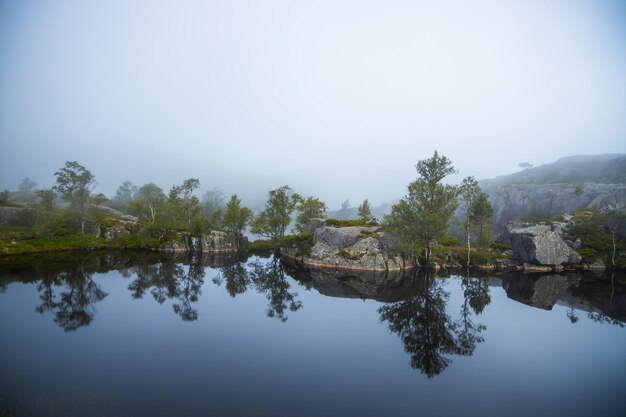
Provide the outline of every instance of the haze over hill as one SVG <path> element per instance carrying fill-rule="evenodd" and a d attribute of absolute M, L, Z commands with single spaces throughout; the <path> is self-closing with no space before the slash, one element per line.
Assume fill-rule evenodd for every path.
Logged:
<path fill-rule="evenodd" d="M 527 169 L 508 175 L 499 176 L 495 178 L 481 180 L 480 185 L 488 195 L 494 209 L 494 225 L 497 229 L 508 220 L 518 217 L 548 217 L 580 208 L 590 208 L 594 206 L 602 209 L 617 210 L 626 210 L 626 154 L 604 154 L 600 155 L 582 155 L 563 157 L 554 162 Z M 358 202 L 353 207 L 329 212 L 330 217 L 342 219 L 356 219 Z M 380 219 L 391 211 L 391 204 L 387 203 L 373 208 L 373 214 Z"/>
<path fill-rule="evenodd" d="M 449 180 L 456 183 L 466 176 L 485 178 L 513 172 L 522 160 L 537 165 L 553 161 L 555 155 L 626 152 L 626 6 L 623 1 L 423 1 L 241 1 L 132 1 L 57 1 L 8 0 L 0 1 L 0 190 L 13 188 L 26 176 L 47 187 L 54 183 L 53 174 L 67 161 L 77 161 L 93 172 L 99 184 L 95 191 L 110 195 L 127 179 L 140 186 L 151 181 L 166 189 L 190 177 L 199 178 L 203 191 L 220 185 L 226 194 L 239 193 L 247 205 L 256 206 L 269 190 L 287 184 L 301 194 L 318 196 L 335 209 L 348 197 L 355 206 L 366 197 L 377 206 L 404 194 L 406 185 L 415 177 L 415 162 L 430 157 L 434 149 L 451 159 L 459 174 Z"/>
<path fill-rule="evenodd" d="M 520 184 L 572 184 L 588 182 L 617 184 L 626 182 L 626 154 L 603 154 L 601 155 L 582 155 L 563 157 L 554 162 L 531 168 L 512 174 L 481 181 L 484 187 Z"/>

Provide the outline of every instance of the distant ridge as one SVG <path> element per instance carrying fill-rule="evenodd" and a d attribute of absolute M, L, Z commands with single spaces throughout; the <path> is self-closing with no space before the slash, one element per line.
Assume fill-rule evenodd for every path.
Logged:
<path fill-rule="evenodd" d="M 542 165 L 511 174 L 481 181 L 481 185 L 489 187 L 494 186 L 525 184 L 572 184 L 589 182 L 607 184 L 626 184 L 626 154 L 602 154 L 600 155 L 580 155 L 563 157 L 552 163 Z"/>

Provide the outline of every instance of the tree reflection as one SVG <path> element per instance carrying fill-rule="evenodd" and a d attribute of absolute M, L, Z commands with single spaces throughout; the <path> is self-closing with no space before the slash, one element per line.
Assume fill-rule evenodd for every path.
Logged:
<path fill-rule="evenodd" d="M 296 300 L 297 292 L 289 292 L 290 286 L 287 280 L 284 268 L 278 258 L 273 258 L 270 262 L 264 263 L 258 260 L 249 264 L 251 268 L 249 274 L 250 281 L 254 286 L 255 290 L 260 293 L 264 293 L 269 301 L 269 305 L 266 311 L 268 317 L 275 317 L 284 322 L 289 318 L 285 315 L 287 310 L 294 312 L 298 310 L 302 307 L 302 302 Z"/>
<path fill-rule="evenodd" d="M 98 284 L 93 281 L 92 274 L 85 271 L 82 265 L 78 265 L 73 269 L 50 276 L 44 277 L 37 285 L 41 302 L 35 309 L 40 314 L 50 311 L 55 315 L 54 321 L 66 331 L 72 331 L 88 325 L 92 322 L 96 312 L 94 304 L 109 295 L 101 289 Z"/>
<path fill-rule="evenodd" d="M 490 301 L 489 288 L 486 281 L 476 278 L 463 277 L 461 281 L 461 287 L 463 291 L 464 299 L 461 309 L 461 318 L 458 325 L 458 336 L 459 354 L 463 356 L 471 356 L 477 345 L 485 340 L 480 333 L 486 329 L 485 325 L 474 323 L 470 309 L 474 311 L 476 315 L 480 314 L 484 308 Z"/>
<path fill-rule="evenodd" d="M 247 285 L 249 284 L 250 280 L 248 273 L 243 263 L 239 262 L 230 266 L 224 267 L 220 269 L 221 277 L 226 281 L 225 287 L 230 296 L 234 297 L 239 294 L 243 294 L 247 289 Z"/>
<path fill-rule="evenodd" d="M 411 366 L 425 374 L 430 378 L 441 373 L 452 361 L 444 355 L 457 353 L 459 349 L 455 339 L 456 325 L 445 312 L 446 304 L 450 294 L 443 290 L 441 283 L 428 276 L 424 276 L 425 287 L 420 294 L 409 299 L 383 306 L 379 310 L 380 320 L 388 322 L 390 331 L 398 334 L 403 342 L 405 350 L 411 357 Z"/>
<path fill-rule="evenodd" d="M 136 277 L 128 287 L 134 299 L 142 298 L 146 291 L 149 290 L 154 299 L 161 305 L 168 299 L 176 300 L 173 305 L 174 312 L 181 317 L 183 321 L 196 321 L 200 313 L 191 304 L 198 301 L 204 281 L 205 272 L 204 267 L 201 263 L 194 263 L 186 266 L 172 262 L 162 262 L 149 265 L 143 264 L 134 268 Z"/>
<path fill-rule="evenodd" d="M 480 280 L 476 281 L 467 278 L 463 279 L 464 301 L 461 310 L 461 319 L 455 323 L 446 312 L 446 305 L 449 299 L 449 293 L 444 290 L 442 282 L 429 275 L 421 276 L 423 288 L 416 296 L 405 300 L 385 305 L 378 310 L 381 322 L 387 322 L 391 332 L 398 334 L 403 342 L 405 351 L 410 355 L 411 366 L 431 378 L 443 372 L 452 361 L 449 356 L 454 355 L 472 356 L 477 344 L 484 340 L 480 334 L 486 327 L 472 321 L 470 308 L 476 311 L 482 311 L 489 301 L 488 289 Z"/>

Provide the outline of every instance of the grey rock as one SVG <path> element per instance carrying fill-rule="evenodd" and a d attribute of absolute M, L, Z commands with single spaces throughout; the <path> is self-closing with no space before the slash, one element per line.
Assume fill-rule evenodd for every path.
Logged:
<path fill-rule="evenodd" d="M 353 245 L 358 241 L 363 238 L 365 233 L 370 233 L 376 231 L 378 227 L 362 227 L 358 226 L 337 228 L 333 227 L 325 227 L 327 226 L 316 229 L 314 236 L 314 242 L 323 242 L 332 247 L 340 249 Z"/>
<path fill-rule="evenodd" d="M 237 251 L 245 244 L 246 238 L 233 233 L 228 233 L 220 231 L 212 231 L 202 237 L 200 250 L 203 252 L 230 252 Z"/>
<path fill-rule="evenodd" d="M 531 225 L 525 224 L 521 225 L 512 223 L 507 228 L 514 255 L 520 261 L 534 264 L 545 265 L 558 265 L 566 263 L 578 264 L 581 259 L 580 255 L 567 245 L 563 239 L 559 230 L 553 230 L 549 225 Z"/>
<path fill-rule="evenodd" d="M 317 218 L 311 218 L 304 226 L 304 230 L 310 233 L 315 233 L 316 230 L 320 228 L 325 226 L 325 219 Z"/>
<path fill-rule="evenodd" d="M 210 253 L 221 252 L 237 252 L 244 245 L 247 240 L 245 237 L 237 235 L 233 233 L 228 233 L 220 231 L 212 231 L 207 234 L 200 236 L 192 236 L 184 234 L 179 234 L 176 239 L 169 241 L 161 247 L 161 251 L 172 252 Z"/>
<path fill-rule="evenodd" d="M 304 257 L 299 261 L 306 266 L 314 268 L 336 268 L 358 270 L 381 271 L 394 271 L 411 268 L 415 265 L 395 249 L 399 238 L 382 232 L 379 227 L 363 227 L 355 226 L 339 228 L 327 227 L 318 228 L 314 235 L 314 243 L 310 255 Z M 285 249 L 284 256 L 292 256 Z"/>
<path fill-rule="evenodd" d="M 0 226 L 11 226 L 15 220 L 19 218 L 23 211 L 28 209 L 17 207 L 0 207 Z"/>
<path fill-rule="evenodd" d="M 603 259 L 599 259 L 594 262 L 588 265 L 588 268 L 592 270 L 605 270 L 606 268 L 606 266 L 602 260 Z"/>
<path fill-rule="evenodd" d="M 129 236 L 131 232 L 127 228 L 121 225 L 115 225 L 111 227 L 100 231 L 101 236 L 107 241 L 114 241 L 118 240 L 123 237 Z"/>

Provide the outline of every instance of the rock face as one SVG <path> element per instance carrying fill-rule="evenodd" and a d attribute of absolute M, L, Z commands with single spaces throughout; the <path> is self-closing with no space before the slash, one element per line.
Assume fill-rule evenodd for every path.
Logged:
<path fill-rule="evenodd" d="M 299 256 L 288 248 L 280 251 L 285 256 L 291 258 L 298 258 L 297 261 L 303 265 L 314 268 L 332 268 L 356 270 L 383 271 L 397 271 L 412 268 L 416 265 L 397 251 L 397 238 L 382 231 L 377 227 L 364 227 L 358 226 L 337 228 L 324 226 L 317 229 L 314 234 L 314 243 L 309 256 Z"/>
<path fill-rule="evenodd" d="M 546 225 L 541 224 L 537 225 L 521 224 L 511 223 L 507 228 L 514 255 L 521 262 L 544 265 L 578 264 L 581 260 L 581 256 L 568 245 L 563 238 L 561 233 L 561 229 Z"/>
<path fill-rule="evenodd" d="M 602 211 L 626 211 L 626 154 L 613 154 L 611 155 L 594 155 L 567 157 L 550 164 L 546 164 L 509 175 L 481 181 L 481 187 L 489 196 L 493 209 L 494 224 L 503 225 L 513 219 L 523 217 L 549 217 L 579 209 L 590 209 L 595 206 Z"/>
<path fill-rule="evenodd" d="M 26 209 L 18 207 L 0 207 L 0 226 L 11 226 L 15 220 L 19 218 L 22 213 Z"/>
<path fill-rule="evenodd" d="M 194 252 L 203 253 L 226 252 L 237 252 L 244 245 L 247 240 L 244 236 L 237 236 L 235 233 L 228 233 L 220 231 L 212 231 L 205 235 L 199 236 L 179 235 L 179 239 L 170 241 L 160 249 L 163 251 L 170 252 Z"/>
<path fill-rule="evenodd" d="M 244 245 L 247 239 L 243 236 L 239 236 L 234 233 L 229 233 L 218 231 L 212 231 L 208 234 L 203 236 L 201 240 L 201 252 L 236 252 Z"/>

